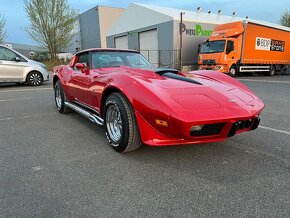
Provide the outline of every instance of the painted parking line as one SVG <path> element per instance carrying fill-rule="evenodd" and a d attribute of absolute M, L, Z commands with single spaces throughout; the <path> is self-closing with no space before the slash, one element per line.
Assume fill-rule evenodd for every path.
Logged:
<path fill-rule="evenodd" d="M 32 115 L 27 115 L 18 117 L 14 117 L 0 118 L 0 121 L 4 121 L 15 120 L 24 119 L 35 118 L 39 117 L 48 116 L 55 114 L 56 113 L 48 113 L 44 114 L 40 114 Z"/>
<path fill-rule="evenodd" d="M 45 98 L 52 97 L 52 95 L 48 95 L 50 96 L 44 96 L 36 97 L 24 98 L 10 99 L 0 99 L 0 102 L 17 101 L 26 100 L 36 99 L 41 98 Z"/>
<path fill-rule="evenodd" d="M 272 131 L 277 132 L 283 134 L 285 134 L 290 135 L 290 132 L 288 131 L 277 129 L 269 127 L 263 126 L 259 126 L 259 128 L 260 128 Z"/>
<path fill-rule="evenodd" d="M 256 82 L 260 82 L 271 83 L 286 84 L 290 84 L 290 81 L 277 81 L 263 80 L 249 79 L 238 79 L 239 81 L 243 81 Z"/>
<path fill-rule="evenodd" d="M 33 91 L 37 91 L 48 90 L 52 90 L 52 88 L 37 88 L 33 89 L 24 89 L 10 90 L 6 90 L 0 91 L 0 93 L 5 93 L 14 92 L 18 92 Z"/>

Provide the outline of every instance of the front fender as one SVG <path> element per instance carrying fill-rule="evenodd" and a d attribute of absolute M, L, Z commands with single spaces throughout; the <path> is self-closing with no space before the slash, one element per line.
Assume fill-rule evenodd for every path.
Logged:
<path fill-rule="evenodd" d="M 193 71 L 186 73 L 181 73 L 185 76 L 192 75 L 198 75 L 210 78 L 220 82 L 229 84 L 235 86 L 244 90 L 252 94 L 254 94 L 249 88 L 242 83 L 228 75 L 216 71 L 206 70 L 201 70 L 199 71 Z"/>
<path fill-rule="evenodd" d="M 47 80 L 48 76 L 48 71 L 40 66 L 34 66 L 32 67 L 28 66 L 30 67 L 25 67 L 23 74 L 23 81 L 26 81 L 26 79 L 29 73 L 35 71 L 40 72 L 42 74 L 44 81 L 47 81 L 48 79 Z"/>
<path fill-rule="evenodd" d="M 142 139 L 147 138 L 145 135 L 148 133 L 148 127 L 152 127 L 152 131 L 159 135 L 170 136 L 175 137 L 179 135 L 179 134 L 174 127 L 170 122 L 170 115 L 174 113 L 174 108 L 181 108 L 170 96 L 166 95 L 162 95 L 162 92 L 155 92 L 137 81 L 129 84 L 122 88 L 122 93 L 127 97 L 131 104 L 134 109 L 135 115 L 136 116 L 140 132 Z M 157 121 L 160 121 L 164 123 L 164 125 L 157 124 Z M 146 125 L 143 124 L 146 123 Z"/>

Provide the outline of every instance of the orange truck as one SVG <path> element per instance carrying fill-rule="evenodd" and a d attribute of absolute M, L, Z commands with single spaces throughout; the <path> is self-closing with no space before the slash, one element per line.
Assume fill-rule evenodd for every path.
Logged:
<path fill-rule="evenodd" d="M 253 73 L 260 72 L 270 76 L 275 75 L 276 71 L 286 71 L 290 64 L 290 28 L 278 25 L 260 21 L 245 20 L 243 21 L 233 22 L 216 26 L 209 39 L 202 44 L 200 48 L 198 60 L 200 70 L 213 70 L 228 73 L 232 76 L 236 76 L 240 73 Z"/>

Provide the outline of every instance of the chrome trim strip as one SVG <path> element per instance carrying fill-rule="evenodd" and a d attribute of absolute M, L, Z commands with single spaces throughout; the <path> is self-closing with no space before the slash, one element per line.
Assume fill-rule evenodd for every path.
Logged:
<path fill-rule="evenodd" d="M 91 107 L 90 106 L 80 102 L 76 100 L 72 101 L 72 102 L 82 107 L 92 111 L 99 115 L 100 113 L 100 112 Z"/>
<path fill-rule="evenodd" d="M 66 106 L 79 113 L 84 116 L 88 119 L 97 124 L 103 126 L 104 124 L 104 120 L 100 117 L 99 116 L 88 111 L 75 104 L 67 102 L 65 102 L 65 106 Z"/>

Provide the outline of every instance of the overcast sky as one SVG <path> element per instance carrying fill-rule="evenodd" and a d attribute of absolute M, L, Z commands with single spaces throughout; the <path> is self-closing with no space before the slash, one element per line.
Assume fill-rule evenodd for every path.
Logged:
<path fill-rule="evenodd" d="M 68 3 L 75 9 L 81 13 L 97 5 L 101 5 L 126 8 L 131 2 L 141 3 L 146 4 L 169 7 L 191 10 L 195 10 L 199 5 L 204 13 L 210 10 L 215 13 L 220 9 L 222 10 L 224 15 L 231 15 L 233 11 L 237 11 L 237 16 L 242 17 L 248 16 L 253 19 L 263 20 L 274 23 L 279 23 L 281 13 L 287 9 L 290 11 L 290 7 L 289 0 L 216 0 L 145 0 L 80 0 L 68 0 Z M 7 36 L 6 41 L 9 42 L 27 44 L 35 44 L 27 35 L 24 30 L 25 27 L 30 26 L 24 10 L 24 0 L 0 0 L 0 14 L 4 15 L 6 22 L 6 26 Z"/>

